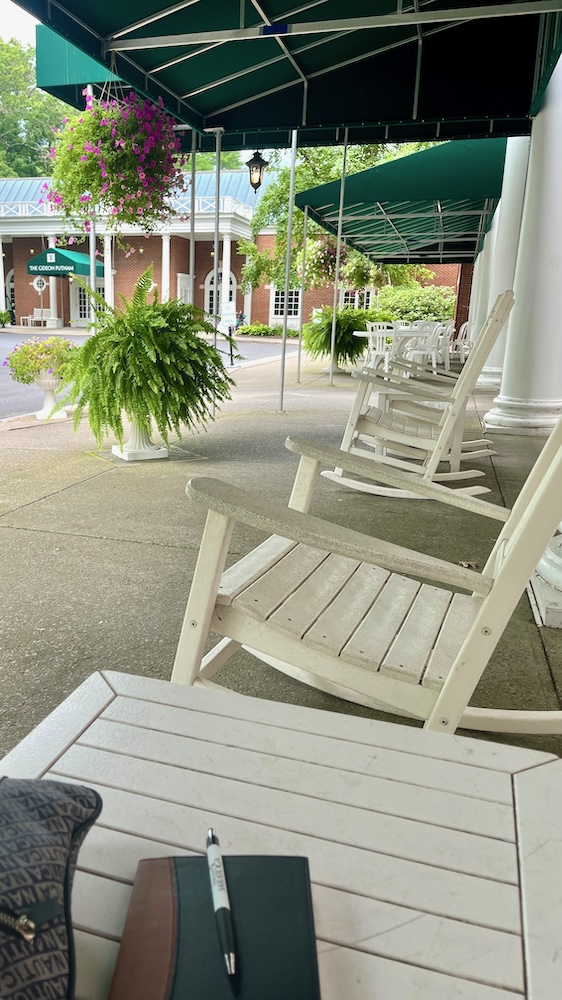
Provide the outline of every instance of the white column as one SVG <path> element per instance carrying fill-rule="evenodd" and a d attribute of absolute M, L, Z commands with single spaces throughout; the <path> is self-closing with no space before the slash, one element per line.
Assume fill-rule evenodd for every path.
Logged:
<path fill-rule="evenodd" d="M 0 310 L 6 310 L 6 294 L 5 277 L 4 260 L 3 251 L 2 238 L 0 235 Z"/>
<path fill-rule="evenodd" d="M 59 318 L 58 312 L 57 281 L 56 276 L 49 276 L 49 304 L 50 316 L 45 322 L 46 327 L 54 328 L 58 328 L 62 327 L 62 319 Z M 56 237 L 48 237 L 48 247 L 54 249 L 56 246 Z"/>
<path fill-rule="evenodd" d="M 113 267 L 112 244 L 112 235 L 106 233 L 104 236 L 104 295 L 106 303 L 111 307 L 114 307 L 114 280 Z"/>
<path fill-rule="evenodd" d="M 161 302 L 169 301 L 170 295 L 170 243 L 171 239 L 170 234 L 162 234 L 161 238 L 162 240 L 161 277 Z"/>
<path fill-rule="evenodd" d="M 530 137 L 509 137 L 507 144 L 501 199 L 497 211 L 497 230 L 488 305 L 488 312 L 492 308 L 498 295 L 508 289 L 513 288 L 520 234 L 530 148 Z M 478 381 L 478 385 L 500 386 L 510 320 L 509 320 L 493 348 Z"/>
<path fill-rule="evenodd" d="M 485 236 L 483 247 L 477 259 L 477 268 L 473 285 L 469 310 L 470 332 L 471 340 L 475 339 L 480 331 L 488 315 L 488 304 L 493 256 L 496 232 L 493 227 Z"/>
<path fill-rule="evenodd" d="M 220 311 L 221 320 L 229 315 L 229 297 L 230 283 L 231 257 L 231 241 L 230 236 L 223 235 L 222 240 L 222 281 L 221 288 Z M 223 332 L 228 332 L 224 327 L 224 321 L 221 324 Z"/>
<path fill-rule="evenodd" d="M 562 352 L 560 348 L 560 295 L 562 272 L 562 189 L 560 183 L 560 164 L 562 160 L 562 63 L 558 63 L 548 86 L 543 107 L 533 124 L 528 172 L 514 284 L 515 302 L 510 325 L 500 393 L 494 401 L 495 406 L 486 416 L 486 427 L 504 433 L 548 435 L 562 412 Z"/>
<path fill-rule="evenodd" d="M 481 252 L 477 257 L 474 265 L 470 293 L 468 312 L 469 333 L 474 329 L 475 319 L 477 311 L 478 300 L 480 292 L 480 274 Z"/>
<path fill-rule="evenodd" d="M 249 290 L 244 293 L 243 306 L 244 324 L 250 324 L 252 321 L 252 290 L 250 286 Z M 245 259 L 245 263 L 247 266 L 249 259 L 246 255 Z"/>
<path fill-rule="evenodd" d="M 49 303 L 51 315 L 54 318 L 58 317 L 57 285 L 57 280 L 56 276 L 49 276 Z M 48 242 L 48 246 L 55 249 L 56 243 L 55 237 L 49 237 Z"/>

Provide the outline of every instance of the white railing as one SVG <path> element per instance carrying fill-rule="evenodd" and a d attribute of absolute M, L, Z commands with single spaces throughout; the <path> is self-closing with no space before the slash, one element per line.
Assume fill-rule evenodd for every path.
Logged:
<path fill-rule="evenodd" d="M 6 202 L 0 204 L 0 218 L 20 218 L 41 217 L 60 214 L 54 211 L 54 207 L 47 203 L 29 202 Z"/>
<path fill-rule="evenodd" d="M 35 202 L 5 202 L 0 204 L 0 218 L 26 218 L 52 216 L 56 217 L 61 214 L 55 205 L 45 202 L 41 203 Z M 229 196 L 219 198 L 219 208 L 220 214 L 234 214 L 248 220 L 252 217 L 252 207 Z M 195 214 L 214 214 L 215 208 L 215 197 L 195 198 Z M 191 208 L 191 200 L 187 194 L 174 200 L 174 207 L 179 215 L 189 215 Z"/>
<path fill-rule="evenodd" d="M 225 196 L 219 198 L 219 210 L 220 214 L 236 214 L 246 219 L 250 219 L 252 215 L 252 207 L 229 196 Z M 195 214 L 214 214 L 215 210 L 215 197 L 199 197 L 195 199 Z M 186 193 L 179 197 L 175 198 L 173 203 L 176 210 L 181 214 L 188 214 L 191 210 L 191 199 L 189 193 Z"/>

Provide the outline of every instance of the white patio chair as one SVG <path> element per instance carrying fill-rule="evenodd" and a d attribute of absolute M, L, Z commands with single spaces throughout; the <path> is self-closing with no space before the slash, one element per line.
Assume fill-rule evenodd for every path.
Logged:
<path fill-rule="evenodd" d="M 365 362 L 365 366 L 369 368 L 376 368 L 382 360 L 384 370 L 388 371 L 389 363 L 393 353 L 394 343 L 394 326 L 392 322 L 366 322 L 366 332 L 368 339 L 368 347 Z"/>
<path fill-rule="evenodd" d="M 413 488 L 444 503 L 505 522 L 482 573 L 330 523 L 307 513 L 320 462 L 340 462 L 362 476 L 367 461 L 295 440 L 289 446 L 303 455 L 288 507 L 214 479 L 193 479 L 186 488 L 191 501 L 209 510 L 175 660 L 172 682 L 209 684 L 214 673 L 242 646 L 271 666 L 317 688 L 355 702 L 423 720 L 427 728 L 452 733 L 459 727 L 506 732 L 562 732 L 562 712 L 508 711 L 467 707 L 475 688 L 549 540 L 562 518 L 562 420 L 552 434 L 511 511 L 427 482 L 417 481 Z M 234 522 L 241 522 L 272 534 L 264 542 L 224 572 Z M 403 474 L 388 467 L 381 472 L 387 483 L 399 484 Z M 218 644 L 204 657 L 209 630 L 222 637 Z"/>
<path fill-rule="evenodd" d="M 442 324 L 432 321 L 433 322 L 420 323 L 416 330 L 416 336 L 404 344 L 400 352 L 406 359 L 422 365 L 426 365 L 430 363 L 433 371 L 437 370 L 438 347 L 440 335 L 442 331 Z"/>
<path fill-rule="evenodd" d="M 439 376 L 424 382 L 395 373 L 363 372 L 358 376 L 359 386 L 339 448 L 371 459 L 373 463 L 370 479 L 361 481 L 344 476 L 341 466 L 323 473 L 325 477 L 352 489 L 379 495 L 398 495 L 414 499 L 415 495 L 404 491 L 399 494 L 379 484 L 378 473 L 382 465 L 391 465 L 427 480 L 452 482 L 482 477 L 482 470 L 460 470 L 461 462 L 494 455 L 491 440 L 484 438 L 467 441 L 463 440 L 466 404 L 486 359 L 506 321 L 513 304 L 513 292 L 507 291 L 499 296 L 459 377 Z M 382 391 L 389 405 L 384 407 L 371 405 L 370 396 L 374 390 Z M 485 486 L 472 486 L 467 488 L 473 494 L 489 492 Z M 449 471 L 439 471 L 440 462 L 448 462 Z"/>
<path fill-rule="evenodd" d="M 455 325 L 454 320 L 446 324 L 443 324 L 439 334 L 437 350 L 437 356 L 438 364 L 442 364 L 446 371 L 450 371 L 450 345 L 455 335 Z"/>
<path fill-rule="evenodd" d="M 449 353 L 451 357 L 457 357 L 463 365 L 472 347 L 469 335 L 469 323 L 465 322 L 461 326 L 457 335 L 451 341 L 449 347 Z"/>

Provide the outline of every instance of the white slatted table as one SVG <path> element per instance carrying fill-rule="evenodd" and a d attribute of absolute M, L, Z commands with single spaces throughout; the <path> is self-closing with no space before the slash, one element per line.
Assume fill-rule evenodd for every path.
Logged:
<path fill-rule="evenodd" d="M 405 727 L 111 672 L 95 673 L 0 763 L 0 773 L 16 777 L 50 777 L 93 785 L 104 799 L 103 813 L 81 848 L 73 898 L 78 960 L 77 1000 L 106 1000 L 137 862 L 139 858 L 202 852 L 208 826 L 216 828 L 224 853 L 273 853 L 307 855 L 310 863 L 323 1000 L 555 1000 L 562 985 L 562 761 L 544 753 Z"/>

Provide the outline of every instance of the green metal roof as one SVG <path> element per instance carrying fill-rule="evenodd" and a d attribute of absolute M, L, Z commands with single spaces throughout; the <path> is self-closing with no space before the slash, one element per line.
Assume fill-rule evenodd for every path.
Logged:
<path fill-rule="evenodd" d="M 75 274 L 90 277 L 90 263 L 88 255 L 78 252 L 65 249 L 53 248 L 45 251 L 31 258 L 27 263 L 27 273 L 36 275 L 53 276 L 64 276 L 70 274 Z M 96 261 L 96 277 L 104 277 L 104 269 L 102 261 Z"/>
<path fill-rule="evenodd" d="M 419 263 L 474 262 L 500 199 L 507 139 L 497 138 L 482 140 L 460 140 L 439 145 L 352 175 L 345 179 L 342 235 L 348 245 L 360 251 L 374 261 L 389 263 Z M 310 217 L 331 233 L 337 233 L 341 182 L 337 181 L 310 189 L 297 195 L 295 201 L 302 210 L 308 205 Z"/>
<path fill-rule="evenodd" d="M 290 129 L 298 129 L 300 145 L 333 144 L 342 141 L 347 126 L 351 143 L 461 138 L 527 134 L 562 46 L 562 0 L 511 0 L 466 6 L 458 0 L 352 0 L 312 0 L 296 5 L 285 0 L 189 0 L 171 5 L 168 0 L 56 0 L 17 0 L 21 6 L 144 95 L 162 99 L 169 112 L 196 129 L 210 143 L 204 129 L 223 127 L 225 149 L 290 145 Z M 40 79 L 49 75 L 41 60 Z"/>

